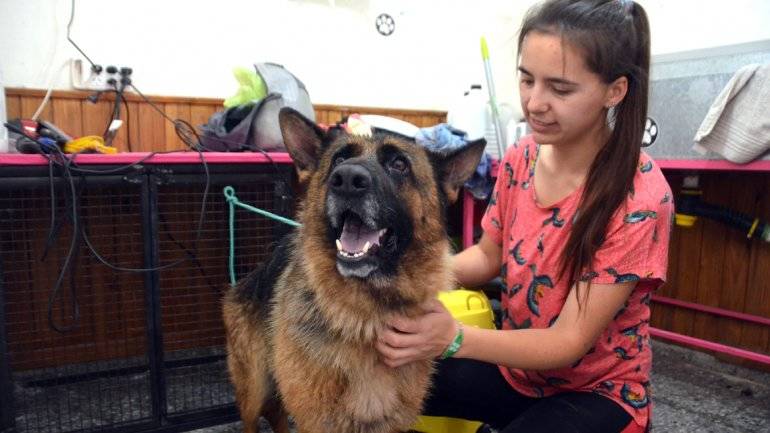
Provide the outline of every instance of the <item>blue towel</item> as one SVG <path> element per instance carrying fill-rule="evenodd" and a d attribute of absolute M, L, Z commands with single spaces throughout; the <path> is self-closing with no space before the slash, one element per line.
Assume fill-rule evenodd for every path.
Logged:
<path fill-rule="evenodd" d="M 433 127 L 420 129 L 415 137 L 417 143 L 433 151 L 441 153 L 449 152 L 464 147 L 468 142 L 465 138 L 466 132 L 454 128 L 444 122 Z M 477 200 L 486 200 L 491 192 L 493 185 L 490 173 L 490 156 L 485 151 L 474 174 L 465 184 L 465 186 Z"/>

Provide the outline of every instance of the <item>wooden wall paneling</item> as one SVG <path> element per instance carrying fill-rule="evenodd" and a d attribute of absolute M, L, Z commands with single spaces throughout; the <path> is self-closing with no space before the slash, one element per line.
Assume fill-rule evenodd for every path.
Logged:
<path fill-rule="evenodd" d="M 50 100 L 50 105 L 53 112 L 53 118 L 49 119 L 60 129 L 73 137 L 79 137 L 83 135 L 83 120 L 82 101 L 73 99 L 57 99 Z"/>
<path fill-rule="evenodd" d="M 701 250 L 703 227 L 703 221 L 699 220 L 692 228 L 681 228 L 676 235 L 677 248 L 676 250 L 677 272 L 672 281 L 672 294 L 674 298 L 686 301 L 694 302 L 696 299 L 699 265 L 701 258 Z M 670 330 L 687 335 L 692 335 L 694 312 L 676 307 L 672 314 Z M 678 192 L 681 188 L 681 184 L 671 185 L 673 190 Z"/>
<path fill-rule="evenodd" d="M 316 123 L 323 124 L 327 124 L 328 126 L 328 116 L 326 111 L 324 110 L 316 109 L 315 112 L 316 119 Z"/>
<path fill-rule="evenodd" d="M 751 249 L 748 274 L 749 278 L 747 287 L 745 305 L 745 312 L 754 315 L 770 318 L 770 244 L 756 237 L 751 240 Z M 740 343 L 741 347 L 751 350 L 770 354 L 770 327 L 752 324 L 745 324 L 742 330 Z M 756 185 L 755 204 L 751 210 L 753 216 L 759 217 L 763 221 L 770 221 L 770 202 L 767 198 L 767 193 L 770 189 L 770 174 L 765 174 L 756 182 L 752 182 Z"/>
<path fill-rule="evenodd" d="M 36 352 L 36 348 L 50 348 L 46 332 L 47 324 L 45 312 L 46 299 L 45 292 L 53 278 L 46 265 L 38 257 L 34 257 L 32 252 L 37 250 L 41 237 L 45 235 L 45 231 L 37 224 L 33 224 L 42 212 L 51 212 L 47 205 L 43 205 L 40 210 L 36 211 L 25 205 L 22 209 L 23 217 L 19 221 L 19 232 L 26 235 L 18 241 L 23 244 L 22 249 L 25 253 L 14 257 L 18 261 L 29 265 L 26 274 L 18 276 L 20 281 L 7 281 L 4 286 L 7 315 L 6 319 L 9 323 L 7 328 L 8 348 L 11 363 L 14 368 L 33 368 L 36 360 L 44 357 L 41 350 Z"/>
<path fill-rule="evenodd" d="M 161 282 L 164 342 L 164 350 L 171 351 L 195 347 L 191 342 L 198 315 L 198 307 L 193 310 L 192 306 L 200 306 L 195 279 L 197 272 L 194 260 L 184 260 L 179 264 L 162 272 Z M 165 193 L 161 210 L 163 217 L 158 240 L 162 246 L 161 263 L 169 263 L 188 258 L 185 249 L 194 253 L 198 258 L 202 257 L 200 250 L 192 252 L 192 241 L 196 235 L 199 207 L 196 199 L 186 200 L 173 200 Z M 191 187 L 179 191 L 183 196 L 191 193 Z"/>
<path fill-rule="evenodd" d="M 82 103 L 82 114 L 84 129 L 83 135 L 97 135 L 102 136 L 107 128 L 114 111 L 115 98 L 111 95 L 107 97 L 103 96 L 95 104 L 84 100 Z M 126 101 L 122 101 L 120 106 L 119 117 L 123 122 L 112 141 L 111 145 L 116 148 L 119 152 L 126 152 L 130 151 L 128 145 L 128 130 L 130 126 L 130 112 L 127 107 L 129 103 Z"/>
<path fill-rule="evenodd" d="M 176 133 L 175 126 L 172 122 L 165 119 L 164 125 L 165 127 L 165 151 L 184 150 L 188 150 L 189 148 Z M 167 116 L 173 120 L 182 120 L 190 124 L 191 114 L 190 103 L 166 103 L 164 111 Z"/>
<path fill-rule="evenodd" d="M 667 281 L 655 293 L 665 297 L 674 297 L 673 292 L 673 288 L 675 284 L 676 269 L 678 262 L 677 258 L 678 246 L 679 227 L 674 224 L 672 227 L 671 237 L 669 247 Z M 652 326 L 664 329 L 671 329 L 674 308 L 670 306 L 658 303 L 651 303 L 651 322 Z M 676 172 L 672 173 L 668 172 L 665 175 L 667 181 L 673 190 L 673 185 L 681 185 L 682 179 Z"/>
<path fill-rule="evenodd" d="M 746 294 L 749 281 L 749 265 L 752 241 L 748 240 L 744 234 L 737 230 L 731 228 L 723 247 L 725 252 L 725 261 L 719 290 L 720 302 L 721 307 L 733 311 L 746 312 Z M 714 176 L 720 176 L 720 180 L 730 185 L 732 192 L 728 201 L 719 204 L 743 213 L 752 213 L 757 188 L 748 180 L 754 177 L 750 174 L 731 174 L 714 174 Z M 719 328 L 719 341 L 729 344 L 739 345 L 742 330 L 744 325 L 738 321 L 732 320 L 723 323 Z M 707 196 L 706 200 L 712 201 Z M 705 254 L 711 254 L 708 250 Z"/>
<path fill-rule="evenodd" d="M 161 126 L 161 132 L 153 130 L 162 124 L 146 101 L 130 92 L 125 94 L 126 103 L 121 105 L 121 118 L 125 123 L 114 138 L 113 145 L 120 151 L 163 151 L 171 149 L 184 149 L 171 124 Z M 80 102 L 80 129 L 75 126 L 74 131 L 64 131 L 72 135 L 103 133 L 114 99 L 113 95 L 103 95 L 101 101 L 94 106 L 86 102 L 89 92 L 71 91 L 54 91 L 51 99 L 42 114 L 41 119 L 54 121 L 60 128 L 65 129 L 54 120 L 54 105 L 60 105 L 65 112 L 55 115 L 69 125 L 76 125 L 74 105 Z M 433 126 L 446 120 L 446 112 L 430 110 L 399 109 L 318 104 L 314 106 L 317 123 L 334 124 L 353 113 L 374 114 L 392 117 L 408 121 L 419 127 Z M 222 108 L 222 99 L 151 96 L 150 100 L 163 110 L 187 121 L 189 108 L 189 121 L 195 129 L 207 121 L 209 116 Z M 22 117 L 30 118 L 42 101 L 45 91 L 34 89 L 23 89 L 7 88 L 6 96 L 9 118 Z M 67 101 L 64 105 L 57 101 Z"/>
<path fill-rule="evenodd" d="M 328 125 L 333 125 L 341 121 L 343 116 L 341 111 L 331 110 L 326 110 L 327 120 Z"/>
<path fill-rule="evenodd" d="M 21 108 L 20 117 L 22 118 L 31 118 L 39 107 L 43 100 L 43 96 L 20 96 L 20 103 Z M 50 100 L 39 117 L 39 119 L 48 120 L 52 120 L 52 106 Z"/>
<path fill-rule="evenodd" d="M 140 109 L 140 103 L 136 102 L 128 102 L 126 110 L 126 124 L 121 128 L 124 132 L 123 138 L 125 139 L 125 143 L 120 145 L 129 152 L 135 152 L 139 151 L 140 131 L 140 123 L 139 119 Z"/>
<path fill-rule="evenodd" d="M 31 254 L 34 261 L 32 269 L 35 286 L 35 310 L 38 315 L 38 332 L 35 339 L 44 341 L 38 346 L 50 349 L 39 356 L 32 355 L 36 359 L 32 362 L 39 366 L 47 366 L 54 365 L 58 362 L 71 362 L 71 356 L 65 348 L 71 344 L 77 344 L 78 336 L 75 330 L 61 333 L 54 328 L 48 317 L 48 310 L 50 306 L 52 320 L 58 327 L 66 329 L 75 325 L 71 293 L 71 271 L 66 271 L 60 287 L 58 293 L 54 294 L 54 286 L 68 251 L 72 234 L 72 226 L 68 223 L 62 225 L 54 242 L 48 252 L 44 262 L 34 255 L 41 254 L 48 240 L 48 223 L 39 223 L 48 219 L 42 215 L 51 210 L 42 207 L 31 211 L 31 220 L 38 222 L 36 231 L 34 224 L 28 227 L 34 231 L 31 235 L 33 240 Z M 72 267 L 76 267 L 81 263 L 75 262 Z M 57 211 L 65 208 L 61 205 Z"/>
<path fill-rule="evenodd" d="M 405 120 L 410 123 L 414 124 L 414 125 L 419 127 L 423 127 L 423 116 L 418 114 L 413 114 L 405 116 Z"/>
<path fill-rule="evenodd" d="M 121 300 L 120 294 L 124 286 L 130 286 L 128 274 L 116 273 L 91 256 L 91 269 L 89 273 L 93 279 L 90 285 L 93 291 L 93 319 L 95 351 L 99 359 L 111 359 L 135 354 L 126 354 L 126 341 L 122 336 L 115 338 L 125 326 L 125 316 L 130 307 Z M 87 216 L 89 220 L 88 228 L 90 237 L 100 255 L 108 262 L 118 266 L 133 267 L 133 264 L 126 263 L 124 259 L 128 253 L 126 245 L 116 242 L 121 231 L 120 218 L 121 214 L 120 199 L 99 188 L 92 190 L 97 211 Z"/>
<path fill-rule="evenodd" d="M 724 269 L 724 245 L 727 240 L 728 230 L 732 230 L 722 223 L 707 218 L 699 217 L 699 222 L 703 227 L 703 233 L 701 247 L 702 252 L 698 263 L 699 269 L 695 301 L 699 304 L 718 307 L 719 303 L 720 282 L 722 273 Z M 718 335 L 718 328 L 730 319 L 726 319 L 706 313 L 697 313 L 694 318 L 693 333 L 694 337 L 715 341 Z M 723 182 L 724 177 L 708 175 L 702 177 L 701 186 L 703 191 L 707 191 L 707 200 L 713 203 L 726 203 L 731 193 L 731 183 Z"/>
<path fill-rule="evenodd" d="M 19 96 L 13 95 L 6 95 L 6 116 L 8 120 L 19 118 L 21 115 L 21 101 Z"/>
<path fill-rule="evenodd" d="M 445 123 L 446 121 L 446 116 L 439 116 L 423 115 L 422 118 L 421 123 L 423 127 L 435 126 L 441 123 Z"/>
<path fill-rule="evenodd" d="M 187 251 L 195 255 L 196 259 L 184 261 L 180 266 L 185 269 L 184 277 L 177 280 L 178 284 L 176 288 L 179 294 L 183 296 L 185 300 L 183 309 L 177 309 L 177 322 L 181 328 L 177 337 L 180 348 L 190 348 L 203 345 L 196 340 L 200 329 L 203 325 L 201 321 L 202 311 L 208 307 L 203 300 L 201 282 L 198 278 L 201 274 L 199 269 L 209 252 L 200 248 L 205 248 L 203 244 L 194 245 L 194 241 L 197 236 L 197 226 L 200 204 L 196 198 L 184 202 L 184 212 L 180 215 L 195 216 L 176 218 L 175 230 L 174 235 L 185 248 L 176 248 L 178 258 L 189 258 Z M 204 239 L 207 235 L 207 227 L 204 223 L 200 237 Z M 210 210 L 212 197 L 208 197 L 207 210 Z M 213 189 L 216 195 L 222 190 Z M 198 192 L 190 188 L 190 192 L 194 194 Z"/>
<path fill-rule="evenodd" d="M 125 356 L 144 355 L 146 348 L 146 317 L 145 290 L 142 273 L 128 273 L 119 281 L 113 280 L 114 288 L 109 290 L 114 296 L 114 304 L 120 306 L 118 310 L 121 320 L 110 328 L 110 340 L 116 340 L 122 339 L 126 343 L 119 355 Z M 137 227 L 141 224 L 139 214 L 139 203 L 133 203 L 133 199 L 120 197 L 110 208 L 110 217 L 116 223 L 111 226 L 113 243 L 115 247 L 114 251 L 122 253 L 126 259 L 120 261 L 126 267 L 138 268 L 144 266 L 141 234 L 136 231 L 128 231 L 125 227 Z"/>
<path fill-rule="evenodd" d="M 123 120 L 123 124 L 121 126 L 118 130 L 112 142 L 112 146 L 116 147 L 118 150 L 118 152 L 129 152 L 128 144 L 128 140 L 129 118 L 130 113 L 126 113 L 126 107 L 128 106 L 128 102 L 121 104 L 121 119 Z"/>
<path fill-rule="evenodd" d="M 205 104 L 199 104 L 195 103 L 190 105 L 190 123 L 200 135 L 201 133 L 201 125 L 206 124 L 211 116 L 217 111 L 225 109 L 221 105 Z"/>
<path fill-rule="evenodd" d="M 678 255 L 679 251 L 678 246 L 678 240 L 681 229 L 674 225 L 671 236 L 669 251 L 669 265 L 667 275 L 667 281 L 655 292 L 661 296 L 671 298 L 675 298 L 676 277 L 677 273 L 675 270 L 678 264 Z M 652 326 L 662 329 L 671 330 L 673 327 L 673 320 L 675 307 L 659 303 L 651 303 L 651 322 Z"/>
<path fill-rule="evenodd" d="M 770 287 L 767 286 L 770 284 L 770 275 L 767 274 L 770 272 L 770 244 L 757 240 L 762 246 L 757 248 L 759 251 L 755 257 L 754 268 L 753 281 L 762 281 L 761 285 L 763 292 L 763 296 L 760 305 L 763 311 L 765 317 L 770 317 Z M 765 197 L 763 201 L 762 211 L 760 215 L 766 223 L 770 223 L 770 199 L 767 198 L 766 192 L 770 190 L 770 173 L 765 174 Z M 766 353 L 770 353 L 770 327 L 765 327 Z"/>
<path fill-rule="evenodd" d="M 95 104 L 87 101 L 83 101 L 81 107 L 81 115 L 83 127 L 82 135 L 93 135 L 102 136 L 107 128 L 107 125 L 112 116 L 114 106 L 114 102 L 103 99 L 99 99 Z M 126 150 L 116 146 L 120 152 Z"/>
<path fill-rule="evenodd" d="M 137 152 L 164 151 L 166 147 L 165 138 L 165 125 L 166 119 L 150 105 L 145 103 L 140 103 L 137 117 L 138 137 L 135 143 L 132 142 L 133 151 Z M 163 110 L 165 104 L 161 103 L 156 103 L 159 109 Z"/>

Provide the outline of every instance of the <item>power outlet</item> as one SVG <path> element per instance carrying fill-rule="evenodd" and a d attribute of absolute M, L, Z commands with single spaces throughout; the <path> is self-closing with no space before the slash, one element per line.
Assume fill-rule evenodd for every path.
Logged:
<path fill-rule="evenodd" d="M 108 91 L 115 90 L 115 85 L 112 83 L 119 83 L 122 76 L 120 72 L 128 70 L 129 77 L 131 69 L 112 66 L 103 67 L 98 64 L 95 69 L 80 59 L 72 59 L 71 64 L 71 76 L 73 88 L 80 90 L 95 91 Z"/>

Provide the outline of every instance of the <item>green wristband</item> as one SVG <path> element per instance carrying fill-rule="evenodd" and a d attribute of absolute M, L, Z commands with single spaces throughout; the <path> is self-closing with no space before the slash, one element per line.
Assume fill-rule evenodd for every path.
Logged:
<path fill-rule="evenodd" d="M 451 357 L 455 355 L 459 350 L 462 344 L 464 337 L 464 333 L 462 324 L 458 322 L 458 330 L 456 335 L 453 340 L 448 346 L 442 354 L 440 359 L 446 359 Z"/>

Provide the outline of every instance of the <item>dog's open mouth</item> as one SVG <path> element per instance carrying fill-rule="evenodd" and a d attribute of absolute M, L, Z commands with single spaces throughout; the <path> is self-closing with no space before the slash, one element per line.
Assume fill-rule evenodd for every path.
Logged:
<path fill-rule="evenodd" d="M 361 259 L 369 255 L 375 254 L 380 247 L 387 232 L 387 228 L 375 228 L 367 227 L 358 215 L 352 212 L 348 211 L 343 215 L 343 227 L 340 237 L 336 240 L 337 254 L 338 258 L 349 261 L 353 261 Z"/>

